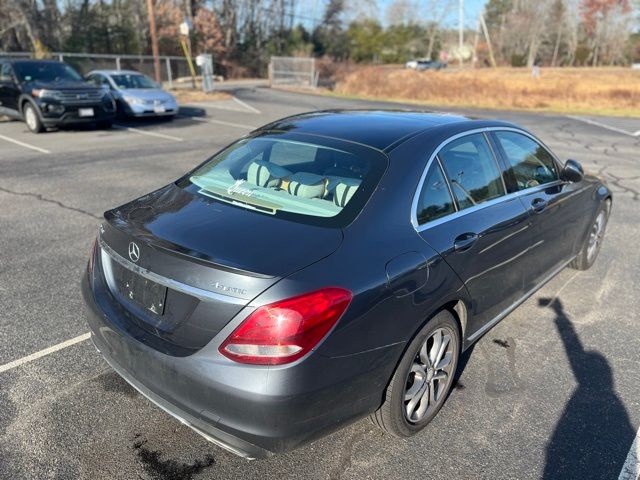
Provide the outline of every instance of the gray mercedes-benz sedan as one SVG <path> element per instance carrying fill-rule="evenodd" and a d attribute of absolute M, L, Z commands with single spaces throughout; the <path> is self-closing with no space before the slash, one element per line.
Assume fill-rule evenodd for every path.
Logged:
<path fill-rule="evenodd" d="M 143 395 L 214 443 L 249 459 L 289 450 L 367 415 L 392 436 L 408 437 L 422 430 L 437 414 L 452 387 L 460 354 L 567 265 L 583 271 L 596 262 L 612 204 L 612 194 L 600 180 L 583 172 L 579 162 L 559 160 L 535 135 L 513 124 L 448 115 L 392 111 L 324 111 L 284 118 L 246 135 L 176 181 L 106 213 L 81 283 L 93 342 L 109 364 Z"/>

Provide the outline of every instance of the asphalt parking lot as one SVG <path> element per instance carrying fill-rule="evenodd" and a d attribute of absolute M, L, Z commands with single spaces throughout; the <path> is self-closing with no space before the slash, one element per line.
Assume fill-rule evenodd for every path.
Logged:
<path fill-rule="evenodd" d="M 456 388 L 433 423 L 417 437 L 402 441 L 383 434 L 365 419 L 295 452 L 249 463 L 209 443 L 147 401 L 111 370 L 87 340 L 78 282 L 103 211 L 169 183 L 235 138 L 273 119 L 307 110 L 374 106 L 382 104 L 275 91 L 264 88 L 235 90 L 236 100 L 189 106 L 172 122 L 122 122 L 111 130 L 75 129 L 34 135 L 20 122 L 0 122 L 0 479 L 51 479 L 352 478 L 610 478 L 637 479 L 640 473 L 631 448 L 640 425 L 639 308 L 640 256 L 636 242 L 640 236 L 640 120 L 475 111 L 475 115 L 501 118 L 519 123 L 535 132 L 562 158 L 576 158 L 587 170 L 604 176 L 614 193 L 613 210 L 604 246 L 594 268 L 584 273 L 567 269 L 485 335 L 463 359 Z"/>

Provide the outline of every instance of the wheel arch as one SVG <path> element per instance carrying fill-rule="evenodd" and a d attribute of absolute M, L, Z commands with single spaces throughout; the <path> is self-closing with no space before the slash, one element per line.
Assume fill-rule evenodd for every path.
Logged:
<path fill-rule="evenodd" d="M 466 303 L 461 299 L 453 300 L 447 303 L 438 311 L 443 310 L 448 310 L 455 318 L 459 328 L 460 332 L 460 336 L 461 344 L 464 345 L 466 335 L 468 319 L 468 309 Z"/>
<path fill-rule="evenodd" d="M 32 105 L 41 122 L 43 121 L 43 116 L 39 106 L 37 104 L 30 96 L 24 94 L 19 98 L 18 103 L 19 111 L 24 120 L 24 108 L 28 103 Z"/>
<path fill-rule="evenodd" d="M 416 336 L 429 321 L 439 313 L 443 311 L 447 311 L 452 315 L 458 326 L 460 337 L 461 354 L 465 349 L 466 345 L 466 335 L 469 313 L 469 309 L 464 299 L 460 298 L 455 298 L 447 301 L 432 310 L 423 320 L 420 324 L 416 326 L 415 330 L 407 341 L 403 350 L 402 355 L 406 352 L 406 350 Z M 402 356 L 398 362 L 401 360 Z"/>
<path fill-rule="evenodd" d="M 19 97 L 18 104 L 19 110 L 21 114 L 23 114 L 24 108 L 27 103 L 30 103 L 37 107 L 37 106 L 33 100 L 28 96 L 23 94 Z"/>
<path fill-rule="evenodd" d="M 581 235 L 580 246 L 584 243 L 589 233 L 589 228 L 604 205 L 608 203 L 608 214 L 610 215 L 613 202 L 613 196 L 611 190 L 607 186 L 600 182 L 592 194 L 592 199 L 596 202 L 596 206 L 591 213 L 591 218 L 585 230 Z"/>

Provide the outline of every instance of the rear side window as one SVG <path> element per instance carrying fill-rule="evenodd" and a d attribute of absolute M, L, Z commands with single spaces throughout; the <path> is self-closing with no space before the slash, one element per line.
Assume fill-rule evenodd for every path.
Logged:
<path fill-rule="evenodd" d="M 555 181 L 558 177 L 556 170 L 555 163 L 551 154 L 542 146 L 529 137 L 515 132 L 505 131 L 499 131 L 494 134 L 504 152 L 510 167 L 511 172 L 515 178 L 519 190 L 533 187 Z"/>
<path fill-rule="evenodd" d="M 472 134 L 453 141 L 445 146 L 438 155 L 444 168 L 457 204 L 460 210 L 474 206 L 501 196 L 505 194 L 504 184 L 495 158 L 483 134 Z"/>
<path fill-rule="evenodd" d="M 432 221 L 451 213 L 455 211 L 454 203 L 445 179 L 439 166 L 438 162 L 433 162 L 425 178 L 419 198 L 416 215 L 419 225 Z"/>
<path fill-rule="evenodd" d="M 213 157 L 201 167 L 188 176 L 189 187 L 197 193 L 238 207 L 293 220 L 328 226 L 344 226 L 351 222 L 362 208 L 386 169 L 387 156 L 370 148 L 339 140 L 292 133 L 267 133 L 242 139 Z"/>

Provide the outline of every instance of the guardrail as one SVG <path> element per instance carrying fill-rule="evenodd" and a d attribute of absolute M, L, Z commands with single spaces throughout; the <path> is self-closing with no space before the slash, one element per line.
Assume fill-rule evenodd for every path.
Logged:
<path fill-rule="evenodd" d="M 50 57 L 69 63 L 78 69 L 81 73 L 85 74 L 92 70 L 101 69 L 113 69 L 118 70 L 129 69 L 139 71 L 152 77 L 154 77 L 153 56 L 149 55 L 117 54 L 98 54 L 63 52 L 49 52 Z M 167 82 L 169 88 L 174 88 L 174 78 L 190 76 L 187 60 L 183 57 L 177 56 L 159 56 L 160 61 L 164 68 L 161 68 L 161 81 Z M 35 55 L 30 52 L 0 52 L 0 57 L 25 58 L 31 58 Z"/>

